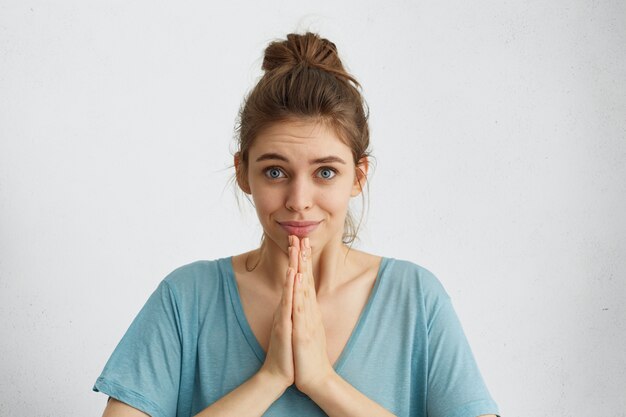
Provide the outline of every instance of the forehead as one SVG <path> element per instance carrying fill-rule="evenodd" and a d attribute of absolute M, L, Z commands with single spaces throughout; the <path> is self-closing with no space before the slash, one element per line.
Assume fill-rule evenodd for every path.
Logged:
<path fill-rule="evenodd" d="M 332 154 L 350 160 L 351 150 L 341 139 L 333 129 L 324 123 L 319 122 L 295 120 L 275 123 L 263 130 L 255 139 L 253 145 L 249 148 L 250 161 L 255 162 L 255 156 L 268 152 L 281 152 L 294 157 L 311 157 L 324 156 Z"/>

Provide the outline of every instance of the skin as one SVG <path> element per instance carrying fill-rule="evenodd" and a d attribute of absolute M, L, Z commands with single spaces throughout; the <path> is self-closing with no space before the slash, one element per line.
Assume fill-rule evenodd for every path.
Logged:
<path fill-rule="evenodd" d="M 254 409 L 261 413 L 288 387 L 293 384 L 312 399 L 329 415 L 353 415 L 390 416 L 389 412 L 360 393 L 337 375 L 330 362 L 327 352 L 326 334 L 318 300 L 331 295 L 362 268 L 364 262 L 372 259 L 347 248 L 341 241 L 349 200 L 360 193 L 368 171 L 368 161 L 365 157 L 355 165 L 350 148 L 342 142 L 336 133 L 322 124 L 296 120 L 274 124 L 259 134 L 249 152 L 248 165 L 244 171 L 238 154 L 234 157 L 237 173 L 238 183 L 241 189 L 252 196 L 258 217 L 266 236 L 264 248 L 250 253 L 250 265 L 259 264 L 254 270 L 255 289 L 280 295 L 280 301 L 275 309 L 266 359 L 258 374 L 196 416 L 243 415 Z M 321 220 L 320 225 L 307 236 L 293 236 L 280 226 L 276 221 L 300 221 Z M 110 399 L 103 417 L 122 417 L 145 416 L 142 412 L 114 399 Z M 309 163 L 309 161 L 331 155 L 341 158 L 344 162 Z M 275 160 L 256 161 L 260 156 L 268 153 L 279 154 L 289 161 Z"/>
<path fill-rule="evenodd" d="M 260 284 L 283 294 L 276 312 L 266 359 L 262 369 L 273 375 L 287 387 L 294 383 L 304 393 L 311 393 L 319 383 L 334 372 L 327 354 L 326 338 L 317 296 L 329 293 L 342 284 L 350 265 L 346 263 L 347 248 L 341 241 L 350 198 L 359 194 L 368 169 L 367 159 L 363 159 L 357 167 L 354 163 L 350 148 L 341 141 L 334 131 L 322 124 L 302 121 L 293 121 L 272 125 L 257 137 L 249 152 L 247 175 L 239 184 L 243 191 L 252 195 L 257 214 L 266 235 L 266 246 L 259 254 L 259 269 L 256 275 Z M 306 220 L 322 221 L 308 237 L 291 235 L 276 222 L 281 221 L 301 221 Z M 326 156 L 339 157 L 343 162 L 308 163 L 309 161 Z M 260 156 L 270 154 L 278 154 L 288 160 L 274 159 L 256 161 Z M 235 163 L 237 170 L 241 168 L 237 157 Z"/>
<path fill-rule="evenodd" d="M 310 259 L 311 249 L 307 247 L 309 239 L 305 238 L 301 242 L 296 235 L 289 236 L 291 244 L 288 249 L 289 265 L 282 298 L 277 309 L 266 360 L 261 370 L 268 372 L 282 382 L 283 386 L 287 387 L 295 383 L 299 390 L 305 393 L 311 393 L 319 383 L 334 372 L 327 355 L 326 338 L 320 309 L 317 303 Z"/>
<path fill-rule="evenodd" d="M 252 197 L 258 217 L 266 236 L 266 246 L 260 254 L 260 268 L 255 272 L 263 282 L 277 293 L 282 288 L 284 273 L 288 267 L 288 234 L 276 221 L 322 220 L 321 224 L 309 236 L 311 241 L 313 273 L 317 294 L 322 295 L 329 293 L 342 284 L 343 271 L 348 250 L 341 240 L 350 199 L 360 194 L 368 169 L 367 158 L 360 159 L 358 166 L 355 166 L 350 148 L 341 141 L 334 131 L 321 124 L 302 121 L 292 121 L 272 125 L 259 135 L 249 150 L 247 176 L 238 182 L 242 190 Z M 345 164 L 337 162 L 310 164 L 310 160 L 331 155 L 341 158 Z M 257 162 L 258 157 L 270 153 L 276 153 L 286 158 L 289 162 L 274 159 Z M 241 169 L 238 155 L 235 156 L 235 165 L 237 170 Z M 330 180 L 323 177 L 330 175 L 331 169 L 337 170 Z M 267 178 L 273 174 L 279 178 Z"/>

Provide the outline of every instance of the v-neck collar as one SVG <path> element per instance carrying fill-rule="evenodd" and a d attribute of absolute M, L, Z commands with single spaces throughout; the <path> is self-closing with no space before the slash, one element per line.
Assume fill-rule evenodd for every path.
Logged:
<path fill-rule="evenodd" d="M 253 332 L 244 312 L 239 291 L 235 276 L 231 257 L 222 258 L 217 261 L 221 264 L 221 269 L 225 276 L 232 305 L 238 322 L 246 340 L 254 353 L 261 363 L 265 363 L 266 354 L 260 344 Z M 361 313 L 353 330 L 349 338 L 340 355 L 333 366 L 335 372 L 340 373 L 340 372 L 360 334 L 368 316 L 379 287 L 387 265 L 390 258 L 382 257 L 380 263 L 377 273 L 375 283 L 372 289 L 365 307 Z M 295 385 L 291 386 L 295 389 Z"/>

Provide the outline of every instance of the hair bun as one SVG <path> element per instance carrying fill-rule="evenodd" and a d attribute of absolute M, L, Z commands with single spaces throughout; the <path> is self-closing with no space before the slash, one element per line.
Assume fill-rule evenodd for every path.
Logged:
<path fill-rule="evenodd" d="M 332 42 L 314 33 L 308 32 L 304 34 L 288 34 L 286 40 L 276 41 L 269 44 L 265 50 L 264 58 L 262 68 L 266 73 L 273 71 L 280 70 L 288 71 L 303 65 L 316 68 L 331 73 L 340 78 L 351 81 L 357 86 L 359 86 L 358 82 L 349 74 L 346 71 L 338 55 L 336 45 Z"/>

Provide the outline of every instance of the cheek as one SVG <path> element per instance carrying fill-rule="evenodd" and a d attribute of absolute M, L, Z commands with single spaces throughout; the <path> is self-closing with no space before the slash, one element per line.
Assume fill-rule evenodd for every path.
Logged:
<path fill-rule="evenodd" d="M 333 189 L 329 189 L 324 191 L 320 194 L 320 201 L 329 211 L 340 212 L 347 211 L 348 206 L 351 198 L 350 195 L 351 189 L 350 184 L 341 184 L 341 186 L 333 187 Z"/>
<path fill-rule="evenodd" d="M 260 218 L 266 217 L 267 214 L 277 210 L 281 203 L 281 199 L 279 197 L 276 193 L 271 192 L 271 189 L 264 189 L 260 188 L 255 190 L 252 194 L 252 199 L 256 208 L 256 210 Z"/>

